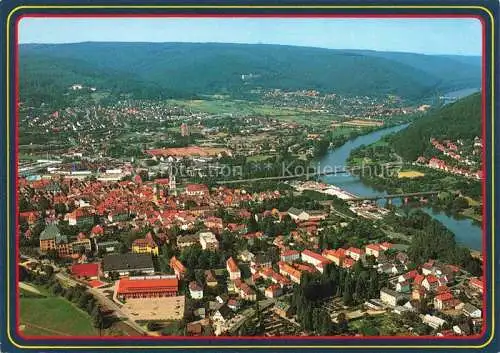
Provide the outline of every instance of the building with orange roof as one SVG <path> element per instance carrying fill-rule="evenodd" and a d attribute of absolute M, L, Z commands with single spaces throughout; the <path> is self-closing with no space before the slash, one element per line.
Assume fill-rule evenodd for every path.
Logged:
<path fill-rule="evenodd" d="M 178 279 L 174 276 L 153 276 L 151 277 L 125 277 L 117 281 L 115 288 L 116 295 L 119 299 L 123 300 L 131 298 L 154 298 L 176 296 L 178 291 Z"/>
<path fill-rule="evenodd" d="M 236 279 L 234 282 L 235 288 L 236 290 L 239 294 L 242 299 L 250 301 L 256 301 L 256 294 L 254 290 L 246 283 L 240 279 Z"/>
<path fill-rule="evenodd" d="M 283 289 L 278 285 L 275 284 L 271 285 L 265 289 L 265 296 L 269 298 L 275 298 L 281 296 L 283 293 Z"/>
<path fill-rule="evenodd" d="M 348 256 L 357 261 L 359 261 L 361 258 L 365 253 L 362 249 L 351 247 L 346 250 L 346 256 Z"/>
<path fill-rule="evenodd" d="M 480 291 L 480 293 L 483 293 L 484 284 L 482 280 L 483 279 L 475 278 L 471 278 L 469 281 L 469 286 L 474 289 Z"/>
<path fill-rule="evenodd" d="M 420 274 L 417 274 L 414 278 L 414 285 L 421 286 L 423 281 L 425 278 L 425 276 Z"/>
<path fill-rule="evenodd" d="M 433 275 L 428 275 L 422 282 L 422 286 L 425 287 L 428 291 L 433 290 L 439 286 L 439 282 L 437 277 Z"/>
<path fill-rule="evenodd" d="M 445 285 L 441 285 L 436 288 L 436 293 L 438 294 L 440 294 L 451 291 L 449 287 Z"/>
<path fill-rule="evenodd" d="M 39 212 L 37 211 L 29 211 L 25 212 L 21 212 L 20 214 L 20 218 L 25 219 L 28 224 L 31 225 L 35 223 L 38 219 L 39 215 Z"/>
<path fill-rule="evenodd" d="M 352 267 L 356 262 L 355 260 L 349 257 L 345 257 L 343 260 L 342 264 L 342 268 L 346 268 L 348 269 Z"/>
<path fill-rule="evenodd" d="M 76 226 L 80 226 L 90 224 L 94 224 L 94 216 L 88 207 L 81 207 L 66 215 L 69 225 Z"/>
<path fill-rule="evenodd" d="M 190 196 L 205 196 L 209 195 L 209 193 L 208 186 L 204 184 L 187 184 L 185 190 L 186 190 L 186 194 Z"/>
<path fill-rule="evenodd" d="M 285 249 L 287 250 L 282 251 L 280 256 L 280 260 L 286 262 L 290 262 L 290 263 L 299 259 L 300 257 L 300 252 L 296 250 L 289 249 Z"/>
<path fill-rule="evenodd" d="M 226 264 L 226 268 L 229 273 L 229 276 L 231 280 L 241 279 L 241 272 L 235 260 L 231 257 L 227 260 Z"/>
<path fill-rule="evenodd" d="M 217 229 L 222 230 L 223 228 L 223 221 L 221 218 L 217 217 L 208 217 L 203 221 L 205 226 L 206 227 L 210 229 Z"/>
<path fill-rule="evenodd" d="M 205 273 L 205 282 L 208 287 L 216 287 L 218 284 L 218 282 L 214 271 L 212 270 L 206 270 Z"/>
<path fill-rule="evenodd" d="M 384 242 L 380 244 L 379 243 L 380 248 L 384 251 L 391 249 L 393 246 L 393 244 L 388 242 Z"/>
<path fill-rule="evenodd" d="M 340 248 L 336 250 L 324 250 L 322 254 L 322 256 L 323 256 L 330 260 L 338 266 L 342 266 L 343 262 L 345 258 L 345 250 L 341 248 Z"/>
<path fill-rule="evenodd" d="M 317 272 L 317 268 L 314 266 L 310 264 L 302 263 L 294 263 L 293 266 L 296 269 L 302 272 L 316 273 Z"/>
<path fill-rule="evenodd" d="M 415 270 L 412 270 L 399 276 L 398 279 L 399 282 L 408 281 L 413 281 L 416 277 L 418 274 L 419 273 Z"/>
<path fill-rule="evenodd" d="M 293 267 L 287 263 L 282 261 L 281 260 L 278 264 L 280 274 L 287 276 L 294 282 L 298 284 L 300 284 L 301 280 L 302 272 Z"/>
<path fill-rule="evenodd" d="M 444 292 L 446 293 L 442 293 L 435 296 L 433 301 L 434 303 L 434 307 L 439 310 L 446 310 L 454 307 L 454 299 L 453 295 L 449 292 Z"/>
<path fill-rule="evenodd" d="M 331 261 L 327 258 L 321 255 L 306 249 L 301 254 L 301 258 L 303 262 L 309 263 L 315 266 L 316 266 L 321 263 L 330 263 Z"/>
<path fill-rule="evenodd" d="M 177 278 L 179 279 L 183 278 L 184 275 L 186 271 L 186 269 L 182 263 L 174 256 L 170 259 L 169 265 L 174 271 Z"/>
<path fill-rule="evenodd" d="M 367 244 L 365 248 L 366 255 L 370 255 L 376 257 L 374 258 L 378 258 L 380 254 L 383 250 L 379 244 Z"/>
<path fill-rule="evenodd" d="M 96 225 L 92 228 L 91 233 L 91 237 L 100 236 L 104 234 L 104 230 L 101 225 Z"/>

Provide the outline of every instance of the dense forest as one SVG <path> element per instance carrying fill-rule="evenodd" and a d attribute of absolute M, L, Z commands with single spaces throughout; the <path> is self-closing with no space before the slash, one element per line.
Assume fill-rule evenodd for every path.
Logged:
<path fill-rule="evenodd" d="M 361 95 L 380 96 L 392 94 L 411 99 L 421 99 L 457 89 L 480 87 L 480 57 L 427 56 L 418 54 L 389 53 L 368 51 L 336 50 L 278 45 L 267 45 L 196 43 L 97 43 L 88 42 L 72 44 L 26 44 L 20 46 L 21 97 L 52 98 L 73 83 L 89 84 L 100 89 L 111 89 L 117 92 L 127 91 L 137 96 L 187 96 L 195 94 L 229 93 L 235 96 L 246 94 L 253 88 L 278 88 L 289 90 L 316 89 L 325 92 L 333 92 L 344 95 Z"/>
<path fill-rule="evenodd" d="M 368 299 L 378 297 L 381 288 L 387 285 L 387 277 L 378 275 L 376 269 L 364 267 L 361 262 L 357 262 L 351 271 L 338 267 L 334 264 L 329 264 L 326 266 L 323 274 L 312 274 L 306 273 L 302 276 L 300 286 L 297 286 L 291 298 L 291 310 L 297 314 L 298 320 L 304 330 L 321 335 L 343 334 L 347 333 L 348 327 L 344 314 L 339 314 L 337 318 L 337 324 L 333 324 L 328 313 L 324 307 L 324 300 L 333 296 L 341 298 L 343 304 L 351 306 L 361 304 Z"/>
<path fill-rule="evenodd" d="M 481 136 L 481 94 L 477 93 L 451 104 L 440 108 L 417 120 L 407 128 L 395 134 L 392 139 L 392 144 L 398 154 L 408 161 L 415 161 L 420 155 L 424 155 L 433 148 L 429 142 L 430 138 L 457 140 L 458 139 L 472 139 L 477 136 Z"/>
<path fill-rule="evenodd" d="M 403 209 L 403 218 L 392 213 L 384 219 L 387 225 L 393 226 L 395 231 L 411 235 L 411 240 L 408 252 L 409 257 L 412 262 L 418 265 L 425 263 L 430 259 L 440 260 L 444 263 L 459 265 L 467 271 L 474 275 L 479 276 L 482 272 L 481 261 L 471 256 L 470 251 L 466 248 L 457 244 L 453 233 L 442 224 L 421 210 L 407 207 Z"/>
<path fill-rule="evenodd" d="M 27 55 L 21 55 L 20 64 L 20 94 L 22 101 L 35 106 L 49 102 L 53 106 L 65 106 L 74 101 L 76 94 L 81 95 L 81 91 L 75 92 L 67 89 L 74 84 L 82 84 L 86 89 L 87 93 L 90 93 L 89 88 L 94 87 L 107 90 L 114 96 L 127 95 L 138 99 L 177 98 L 192 98 L 196 95 L 185 93 L 181 89 L 171 90 L 162 87 L 156 83 L 139 79 L 129 72 L 119 71 L 112 67 L 104 68 L 99 67 L 80 59 L 54 58 L 49 56 Z"/>

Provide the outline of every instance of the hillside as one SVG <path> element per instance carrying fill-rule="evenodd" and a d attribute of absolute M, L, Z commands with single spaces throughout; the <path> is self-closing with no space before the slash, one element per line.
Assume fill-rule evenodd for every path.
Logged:
<path fill-rule="evenodd" d="M 459 139 L 472 139 L 477 136 L 481 136 L 481 94 L 477 93 L 462 99 L 454 103 L 438 109 L 421 118 L 404 130 L 400 131 L 392 137 L 392 143 L 398 154 L 402 156 L 405 160 L 413 161 L 421 155 L 425 154 L 426 150 L 432 148 L 428 141 L 432 136 L 439 140 L 446 139 L 456 140 Z"/>
<path fill-rule="evenodd" d="M 174 43 L 101 43 L 87 42 L 72 44 L 26 44 L 20 46 L 21 80 L 21 92 L 23 97 L 30 96 L 33 90 L 38 90 L 39 94 L 46 95 L 48 91 L 66 88 L 70 84 L 81 81 L 103 88 L 121 91 L 136 90 L 135 96 L 167 96 L 222 93 L 226 92 L 236 96 L 244 94 L 254 88 L 279 88 L 287 90 L 312 89 L 346 95 L 364 95 L 377 96 L 393 94 L 409 99 L 417 100 L 456 89 L 476 87 L 480 86 L 480 57 L 429 56 L 417 54 L 389 53 L 368 51 L 336 50 L 275 45 Z M 251 79 L 242 80 L 242 74 L 253 74 Z M 48 84 L 52 89 L 38 89 Z"/>

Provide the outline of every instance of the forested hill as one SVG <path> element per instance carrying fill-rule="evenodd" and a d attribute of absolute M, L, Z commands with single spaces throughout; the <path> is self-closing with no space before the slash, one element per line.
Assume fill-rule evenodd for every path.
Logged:
<path fill-rule="evenodd" d="M 482 111 L 481 102 L 481 94 L 477 93 L 462 99 L 454 103 L 438 109 L 421 118 L 405 129 L 399 132 L 392 137 L 392 143 L 398 154 L 402 156 L 405 160 L 412 161 L 416 160 L 419 156 L 424 154 L 427 149 L 431 148 L 429 141 L 431 137 L 454 140 L 461 139 L 472 139 L 477 136 L 481 136 L 481 116 Z"/>
<path fill-rule="evenodd" d="M 33 93 L 45 94 L 74 83 L 87 83 L 97 87 L 122 91 L 128 89 L 135 90 L 137 96 L 157 96 L 227 93 L 240 95 L 254 88 L 279 88 L 287 90 L 313 89 L 344 95 L 362 95 L 377 96 L 391 94 L 415 100 L 459 89 L 480 87 L 481 70 L 479 57 L 432 56 L 428 55 L 347 50 L 335 50 L 277 45 L 194 43 L 104 43 L 87 42 L 71 44 L 25 44 L 20 46 L 21 82 L 21 96 L 28 97 Z"/>

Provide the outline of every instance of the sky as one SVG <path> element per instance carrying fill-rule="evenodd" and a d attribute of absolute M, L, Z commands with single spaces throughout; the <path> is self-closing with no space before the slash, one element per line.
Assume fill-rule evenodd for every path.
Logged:
<path fill-rule="evenodd" d="M 468 55 L 481 55 L 481 23 L 476 19 L 376 19 L 264 18 L 96 18 L 23 18 L 19 25 L 19 43 L 70 43 L 90 41 L 149 42 L 184 42 L 255 43 L 306 46 L 336 49 L 359 49 L 383 51 L 409 52 L 427 54 Z"/>

